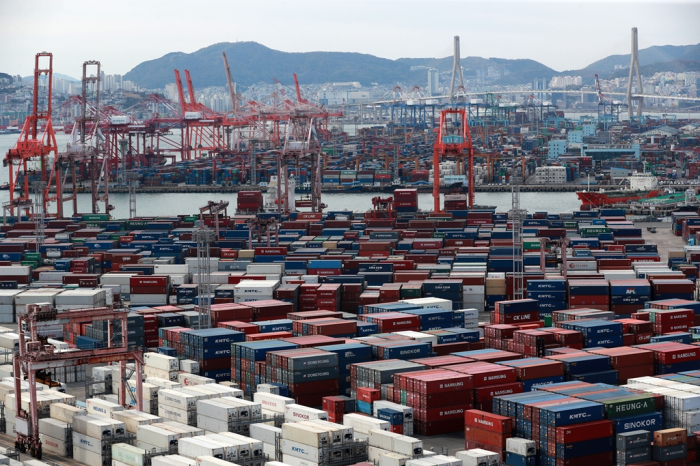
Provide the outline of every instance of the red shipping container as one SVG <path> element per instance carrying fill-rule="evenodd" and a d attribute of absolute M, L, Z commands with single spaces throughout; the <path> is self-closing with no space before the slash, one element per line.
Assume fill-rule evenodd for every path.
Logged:
<path fill-rule="evenodd" d="M 608 420 L 597 421 L 578 424 L 563 427 L 559 427 L 555 429 L 556 442 L 562 444 L 568 444 L 600 438 L 609 437 L 614 435 L 614 426 L 612 421 Z"/>
<path fill-rule="evenodd" d="M 508 417 L 502 416 L 479 410 L 467 410 L 465 413 L 465 426 L 470 426 L 489 431 L 491 431 L 503 434 L 504 433 L 510 434 L 512 431 L 512 419 Z"/>

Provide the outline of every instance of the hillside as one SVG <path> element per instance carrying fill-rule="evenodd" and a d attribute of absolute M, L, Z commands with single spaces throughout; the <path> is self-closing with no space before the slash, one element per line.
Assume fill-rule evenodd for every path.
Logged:
<path fill-rule="evenodd" d="M 272 83 L 275 78 L 287 85 L 293 85 L 292 73 L 296 73 L 301 84 L 358 81 L 363 85 L 374 83 L 387 85 L 399 83 L 405 86 L 417 85 L 424 87 L 427 80 L 425 70 L 411 71 L 411 67 L 419 66 L 435 68 L 443 72 L 451 72 L 453 57 L 437 58 L 403 58 L 391 60 L 367 54 L 339 52 L 320 52 L 288 53 L 271 49 L 255 42 L 238 42 L 233 43 L 218 43 L 191 53 L 173 52 L 162 57 L 141 63 L 124 75 L 124 80 L 130 80 L 148 89 L 163 88 L 165 84 L 174 82 L 174 69 L 191 71 L 195 88 L 226 85 L 222 56 L 222 52 L 226 52 L 234 79 L 239 85 L 246 87 L 262 82 Z M 502 76 L 493 84 L 500 85 L 528 84 L 535 78 L 550 78 L 560 75 L 579 75 L 584 77 L 584 84 L 592 83 L 595 72 L 604 78 L 627 74 L 615 69 L 615 66 L 629 66 L 630 59 L 628 55 L 610 55 L 579 70 L 556 71 L 534 60 L 470 57 L 462 58 L 465 77 L 475 77 L 478 70 L 485 73 L 490 70 L 498 72 Z M 700 66 L 700 44 L 683 46 L 653 46 L 639 51 L 642 74 L 658 71 L 684 71 L 697 70 Z"/>
<path fill-rule="evenodd" d="M 356 81 L 366 85 L 375 82 L 383 84 L 403 83 L 407 85 L 425 85 L 426 76 L 424 70 L 410 71 L 411 66 L 430 66 L 446 72 L 452 69 L 452 57 L 440 58 L 406 58 L 391 60 L 360 53 L 322 52 L 289 53 L 273 50 L 255 42 L 217 43 L 189 54 L 177 52 L 139 64 L 125 75 L 124 79 L 133 81 L 146 88 L 162 88 L 165 84 L 174 82 L 173 69 L 190 69 L 195 87 L 224 86 L 226 82 L 222 60 L 222 52 L 226 52 L 233 76 L 238 84 L 246 86 L 261 82 L 271 83 L 274 77 L 286 84 L 292 84 L 292 74 L 296 73 L 303 84 Z M 478 57 L 468 57 L 461 60 L 469 76 L 474 76 L 478 70 L 494 66 L 501 70 L 505 67 L 512 81 L 527 82 L 530 75 L 539 73 L 543 77 L 555 74 L 554 70 L 532 60 L 485 59 Z"/>

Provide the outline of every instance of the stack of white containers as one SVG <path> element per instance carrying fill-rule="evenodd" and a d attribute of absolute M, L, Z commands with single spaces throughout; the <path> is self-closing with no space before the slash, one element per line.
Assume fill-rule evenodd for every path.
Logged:
<path fill-rule="evenodd" d="M 403 303 L 410 304 L 426 309 L 439 309 L 447 311 L 452 311 L 452 301 L 440 298 L 428 297 L 424 298 L 416 298 L 399 300 L 398 302 Z"/>
<path fill-rule="evenodd" d="M 250 437 L 260 440 L 263 444 L 263 453 L 269 457 L 267 458 L 276 458 L 276 438 L 281 436 L 281 429 L 277 427 L 263 423 L 250 424 Z"/>
<path fill-rule="evenodd" d="M 34 289 L 25 291 L 15 295 L 15 308 L 18 313 L 25 313 L 27 304 L 49 303 L 53 308 L 56 303 L 56 297 L 61 294 L 63 290 L 54 288 L 41 288 L 39 289 Z"/>
<path fill-rule="evenodd" d="M 264 460 L 262 442 L 258 440 L 238 434 L 227 432 L 222 432 L 217 434 L 207 434 L 203 436 L 188 438 L 182 438 L 178 443 L 178 454 L 189 458 L 196 459 L 203 456 L 210 456 L 218 459 L 236 463 L 240 461 L 253 466 L 263 466 Z"/>
<path fill-rule="evenodd" d="M 700 391 L 697 386 L 666 379 L 661 379 L 653 377 L 640 377 L 630 379 L 625 387 L 649 393 L 662 395 L 664 399 L 663 427 L 667 429 L 672 428 L 686 428 L 688 432 L 694 432 L 700 430 Z"/>
<path fill-rule="evenodd" d="M 27 277 L 26 281 L 21 282 L 24 283 L 30 283 L 31 279 L 32 267 L 28 266 L 14 265 L 0 267 L 0 281 L 7 281 L 1 277 L 12 276 L 22 276 Z"/>
<path fill-rule="evenodd" d="M 295 466 L 312 466 L 342 461 L 350 461 L 354 459 L 358 462 L 366 459 L 367 451 L 364 446 L 351 445 L 354 439 L 354 432 L 352 428 L 345 425 L 337 424 L 322 420 L 310 420 L 298 422 L 282 424 L 280 446 L 283 456 L 283 463 Z"/>
<path fill-rule="evenodd" d="M 126 432 L 137 434 L 138 426 L 143 425 L 151 425 L 151 424 L 163 422 L 162 418 L 154 415 L 133 409 L 122 411 L 113 411 L 111 414 L 114 420 L 124 423 Z"/>
<path fill-rule="evenodd" d="M 370 430 L 368 437 L 369 444 L 368 451 L 368 460 L 372 462 L 388 464 L 400 464 L 418 456 L 423 456 L 423 448 L 422 441 L 412 437 L 394 433 L 383 430 Z"/>
<path fill-rule="evenodd" d="M 147 352 L 149 353 L 144 353 L 144 362 L 145 364 L 143 369 L 144 373 L 147 377 L 155 377 L 176 382 L 178 382 L 178 376 L 179 362 L 177 358 L 157 353 Z"/>
<path fill-rule="evenodd" d="M 377 430 L 390 431 L 390 424 L 388 421 L 384 421 L 364 415 L 353 413 L 343 415 L 343 424 L 352 427 L 354 430 L 355 434 L 359 433 L 364 435 L 367 439 L 371 430 Z"/>
<path fill-rule="evenodd" d="M 177 382 L 181 384 L 184 387 L 190 386 L 205 385 L 216 384 L 216 381 L 213 379 L 201 376 L 195 374 L 185 373 L 179 373 L 177 376 Z"/>
<path fill-rule="evenodd" d="M 113 295 L 111 289 L 100 289 L 78 288 L 64 291 L 55 297 L 55 305 L 57 310 L 62 310 L 81 309 L 103 307 L 111 307 L 113 304 Z"/>
<path fill-rule="evenodd" d="M 121 437 L 125 434 L 125 425 L 123 423 L 102 415 L 89 415 L 85 416 L 75 416 L 73 419 L 72 428 L 73 458 L 79 462 L 90 465 L 100 465 L 109 466 L 111 463 L 110 457 L 111 451 L 108 441 Z M 105 403 L 102 399 L 97 401 Z M 95 399 L 89 399 L 88 402 Z"/>
<path fill-rule="evenodd" d="M 197 426 L 197 402 L 206 400 L 217 399 L 222 397 L 231 398 L 235 398 L 238 402 L 242 402 L 243 392 L 238 389 L 217 384 L 201 384 L 172 389 L 160 389 L 158 395 L 158 415 L 164 418 L 192 426 Z"/>
<path fill-rule="evenodd" d="M 49 389 L 42 389 L 41 391 L 37 390 L 36 399 L 37 397 L 37 412 L 40 417 L 45 417 L 50 415 L 51 409 L 51 405 L 55 403 L 63 403 L 75 406 L 76 402 L 75 397 Z M 5 432 L 15 432 L 15 393 L 5 394 L 5 415 L 7 427 Z M 21 407 L 29 413 L 29 395 L 26 391 L 21 394 Z"/>
<path fill-rule="evenodd" d="M 476 309 L 480 312 L 484 312 L 485 308 L 485 285 L 463 285 L 462 291 L 463 301 L 463 306 L 466 308 L 472 308 Z M 486 272 L 486 266 L 482 272 Z"/>
<path fill-rule="evenodd" d="M 12 323 L 16 321 L 15 304 L 15 296 L 21 293 L 21 290 L 11 289 L 2 289 L 0 292 L 0 323 Z"/>
<path fill-rule="evenodd" d="M 483 449 L 472 449 L 470 450 L 455 452 L 455 457 L 461 460 L 463 466 L 500 466 L 500 458 L 499 454 Z"/>
<path fill-rule="evenodd" d="M 248 423 L 242 423 L 242 421 L 255 420 L 261 419 L 262 413 L 262 409 L 260 404 L 242 399 L 228 396 L 223 396 L 219 398 L 197 401 L 197 426 L 208 432 L 233 432 L 246 435 L 249 434 L 248 427 Z"/>
<path fill-rule="evenodd" d="M 460 313 L 464 313 L 464 328 L 466 329 L 479 330 L 479 312 L 483 312 L 484 301 L 482 296 L 481 307 L 481 311 L 476 307 L 471 308 L 467 309 L 463 309 L 455 311 L 455 314 Z M 469 305 L 473 305 L 475 303 L 464 303 Z"/>
<path fill-rule="evenodd" d="M 66 422 L 50 418 L 39 419 L 39 436 L 42 443 L 42 450 L 65 457 L 70 457 L 72 454 L 72 437 L 70 433 L 71 425 Z"/>
<path fill-rule="evenodd" d="M 170 281 L 172 286 L 178 286 L 184 284 L 190 284 L 192 277 L 189 271 L 189 268 L 187 264 L 154 264 L 154 275 L 166 275 L 170 276 Z"/>
<path fill-rule="evenodd" d="M 274 291 L 278 288 L 280 284 L 279 280 L 243 280 L 234 287 L 234 302 L 239 303 L 252 301 L 271 300 L 273 299 Z"/>

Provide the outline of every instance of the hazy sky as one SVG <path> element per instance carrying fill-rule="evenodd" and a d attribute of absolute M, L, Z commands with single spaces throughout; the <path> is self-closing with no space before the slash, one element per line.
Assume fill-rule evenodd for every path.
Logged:
<path fill-rule="evenodd" d="M 601 1 L 597 0 L 522 1 L 364 0 L 138 0 L 0 0 L 0 71 L 25 76 L 33 74 L 34 54 L 43 51 L 53 52 L 55 72 L 79 78 L 84 60 L 99 60 L 106 74 L 124 74 L 140 63 L 177 51 L 189 53 L 218 42 L 255 41 L 271 48 L 288 52 L 328 51 L 359 52 L 392 59 L 403 57 L 444 57 L 452 54 L 452 36 L 461 35 L 462 55 L 516 59 L 531 58 L 559 71 L 581 68 L 608 55 L 630 53 L 630 27 L 639 27 L 639 49 L 654 45 L 686 45 L 700 43 L 700 0 L 646 2 L 638 0 Z"/>

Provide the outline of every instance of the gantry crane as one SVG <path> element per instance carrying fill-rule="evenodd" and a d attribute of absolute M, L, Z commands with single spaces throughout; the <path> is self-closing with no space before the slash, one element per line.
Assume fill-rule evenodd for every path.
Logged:
<path fill-rule="evenodd" d="M 440 159 L 449 156 L 456 158 L 458 164 L 463 164 L 465 155 L 467 157 L 468 171 L 468 207 L 473 209 L 474 201 L 474 154 L 467 113 L 464 108 L 444 109 L 441 113 L 437 139 L 434 145 L 433 156 L 433 169 L 434 173 L 433 186 L 434 212 L 441 212 L 440 199 Z"/>
<path fill-rule="evenodd" d="M 227 209 L 230 203 L 227 201 L 220 200 L 218 203 L 214 201 L 208 201 L 207 205 L 203 206 L 199 208 L 200 214 L 200 227 L 204 227 L 203 213 L 207 212 L 215 216 L 215 228 L 216 238 L 219 239 L 219 213 L 224 211 L 224 215 L 227 216 Z"/>
<path fill-rule="evenodd" d="M 53 57 L 51 53 L 42 52 L 35 55 L 35 62 L 32 113 L 25 120 L 22 130 L 14 147 L 8 151 L 3 161 L 3 165 L 9 168 L 9 202 L 4 205 L 4 209 L 10 211 L 13 216 L 16 208 L 18 216 L 23 209 L 27 214 L 31 210 L 32 202 L 30 198 L 29 188 L 28 161 L 33 160 L 40 162 L 41 181 L 45 182 L 43 201 L 43 211 L 48 212 L 47 208 L 49 201 L 56 198 L 49 195 L 49 187 L 54 177 L 54 170 L 57 151 L 56 138 L 51 119 L 52 109 L 52 65 Z M 23 170 L 24 180 L 24 185 L 17 198 L 15 190 L 20 174 L 20 170 Z M 51 153 L 55 154 L 53 164 L 49 164 L 48 158 Z M 48 60 L 48 66 L 39 66 Z M 50 171 L 47 169 L 51 165 Z"/>
<path fill-rule="evenodd" d="M 38 422 L 36 380 L 38 372 L 41 376 L 47 369 L 61 367 L 90 364 L 101 364 L 119 362 L 121 375 L 126 373 L 126 361 L 134 359 L 136 367 L 136 409 L 142 410 L 143 395 L 142 380 L 143 353 L 141 348 L 129 348 L 127 344 L 127 316 L 129 311 L 125 309 L 116 310 L 112 308 L 77 309 L 61 311 L 51 308 L 50 303 L 28 304 L 25 312 L 17 316 L 19 332 L 19 348 L 13 358 L 13 367 L 15 396 L 16 429 L 17 433 L 15 447 L 23 453 L 29 451 L 32 456 L 41 459 L 42 453 Z M 69 324 L 85 324 L 99 320 L 108 320 L 108 336 L 106 348 L 92 349 L 79 349 L 68 352 L 56 352 L 52 345 L 43 345 L 38 334 L 37 322 L 46 322 Z M 21 373 L 26 374 L 29 385 L 29 411 L 22 408 Z M 121 346 L 115 346 L 112 337 L 115 319 L 121 321 Z M 125 407 L 127 386 L 124 377 L 120 377 L 119 396 L 119 404 Z M 26 342 L 24 332 L 20 331 L 25 324 L 31 340 Z"/>

